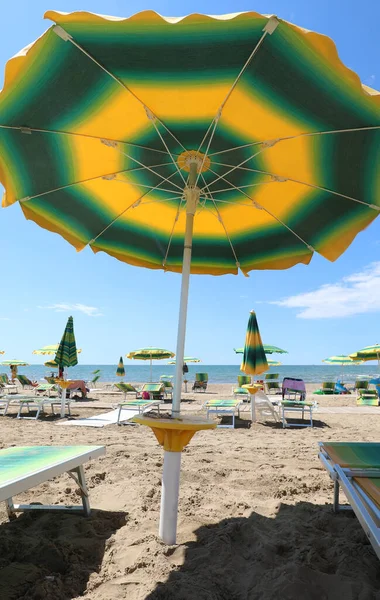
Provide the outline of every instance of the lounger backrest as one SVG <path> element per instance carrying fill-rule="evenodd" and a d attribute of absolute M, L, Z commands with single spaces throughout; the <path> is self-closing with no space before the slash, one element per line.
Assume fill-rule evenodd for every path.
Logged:
<path fill-rule="evenodd" d="M 335 382 L 331 382 L 330 381 L 326 382 L 323 382 L 322 385 L 322 389 L 327 390 L 335 390 Z"/>
<path fill-rule="evenodd" d="M 23 386 L 28 385 L 32 385 L 32 382 L 25 376 L 20 374 L 16 375 L 16 376 L 18 380 L 22 385 Z"/>
<path fill-rule="evenodd" d="M 355 383 L 355 389 L 368 389 L 369 384 L 368 380 L 357 380 Z"/>
<path fill-rule="evenodd" d="M 6 384 L 9 383 L 8 377 L 7 374 L 0 374 L 0 380 L 4 383 Z"/>
<path fill-rule="evenodd" d="M 92 384 L 93 382 L 93 384 L 97 382 L 100 378 L 100 375 L 96 375 L 91 381 Z"/>
<path fill-rule="evenodd" d="M 278 373 L 269 373 L 265 375 L 265 380 L 272 380 L 280 378 Z"/>
<path fill-rule="evenodd" d="M 279 382 L 268 381 L 267 383 L 266 381 L 267 388 L 268 390 L 273 389 L 281 389 Z"/>
<path fill-rule="evenodd" d="M 160 392 L 164 390 L 164 386 L 163 383 L 159 382 L 161 383 L 147 383 L 143 385 L 142 390 L 143 391 L 152 392 Z"/>
<path fill-rule="evenodd" d="M 118 383 L 116 383 L 115 386 L 116 387 L 120 390 L 124 392 L 136 392 L 136 389 L 130 383 L 120 382 Z"/>
<path fill-rule="evenodd" d="M 198 382 L 208 382 L 208 373 L 196 373 L 195 376 L 195 380 Z"/>
<path fill-rule="evenodd" d="M 240 375 L 237 377 L 238 383 L 238 385 L 241 387 L 243 385 L 251 384 L 251 377 L 246 375 Z"/>

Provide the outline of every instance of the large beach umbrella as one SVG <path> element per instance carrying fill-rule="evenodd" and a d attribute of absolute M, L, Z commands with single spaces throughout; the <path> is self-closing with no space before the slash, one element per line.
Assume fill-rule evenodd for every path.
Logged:
<path fill-rule="evenodd" d="M 347 355 L 335 355 L 330 357 L 323 360 L 324 363 L 330 365 L 341 366 L 342 368 L 342 379 L 344 371 L 343 370 L 345 366 L 356 365 L 362 364 L 363 360 L 360 359 L 356 360 Z"/>
<path fill-rule="evenodd" d="M 265 353 L 270 355 L 276 353 L 284 354 L 289 352 L 286 352 L 288 351 L 282 349 L 275 346 L 263 344 L 263 348 Z M 234 348 L 235 353 L 238 354 L 243 354 L 244 352 L 244 348 Z"/>
<path fill-rule="evenodd" d="M 267 359 L 267 363 L 269 367 L 281 366 L 283 364 L 279 361 L 269 359 Z"/>
<path fill-rule="evenodd" d="M 200 363 L 201 361 L 201 359 L 194 357 L 184 357 L 183 359 L 183 363 Z M 168 361 L 167 365 L 175 365 L 176 363 L 175 359 L 170 361 Z"/>
<path fill-rule="evenodd" d="M 148 348 L 143 348 L 130 352 L 127 356 L 128 359 L 150 361 L 150 381 L 152 381 L 152 360 L 162 360 L 174 357 L 175 355 L 172 351 L 160 348 L 152 347 L 146 347 Z"/>
<path fill-rule="evenodd" d="M 125 370 L 122 356 L 120 356 L 119 362 L 117 367 L 116 374 L 119 377 L 124 377 L 125 375 Z"/>
<path fill-rule="evenodd" d="M 66 367 L 71 367 L 78 364 L 77 353 L 73 322 L 73 318 L 71 315 L 68 319 L 63 335 L 57 350 L 55 360 L 58 365 L 61 372 Z M 62 385 L 61 410 L 61 417 L 65 417 L 65 411 L 66 389 L 63 382 Z"/>
<path fill-rule="evenodd" d="M 283 269 L 299 263 L 308 264 L 315 250 L 331 261 L 339 257 L 361 230 L 374 220 L 380 210 L 375 152 L 379 138 L 379 94 L 361 85 L 358 77 L 341 63 L 332 40 L 281 20 L 253 12 L 215 17 L 196 14 L 181 18 L 165 18 L 149 10 L 124 20 L 81 12 L 69 14 L 50 11 L 45 14 L 55 25 L 8 63 L 0 104 L 0 178 L 5 188 L 4 207 L 19 201 L 25 216 L 45 228 L 60 234 L 78 250 L 88 245 L 96 252 L 103 251 L 130 264 L 182 273 L 182 278 L 173 415 L 179 415 L 190 272 L 206 274 L 247 273 L 253 269 Z"/>
<path fill-rule="evenodd" d="M 371 361 L 376 360 L 378 361 L 378 365 L 380 368 L 380 347 L 379 343 L 374 345 L 365 347 L 357 352 L 349 355 L 351 359 L 356 360 L 367 361 Z"/>

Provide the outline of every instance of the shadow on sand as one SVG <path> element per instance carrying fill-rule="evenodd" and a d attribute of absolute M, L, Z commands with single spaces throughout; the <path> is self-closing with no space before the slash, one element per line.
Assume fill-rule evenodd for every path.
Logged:
<path fill-rule="evenodd" d="M 380 576 L 378 561 L 358 522 L 352 513 L 333 514 L 330 507 L 301 502 L 295 505 L 281 505 L 275 518 L 268 518 L 254 512 L 248 517 L 225 519 L 214 525 L 202 526 L 195 531 L 197 540 L 175 547 L 169 547 L 165 552 L 173 567 L 166 582 L 159 582 L 145 600 L 359 600 L 376 600 L 379 596 Z"/>
<path fill-rule="evenodd" d="M 99 571 L 107 545 L 107 541 L 115 532 L 126 524 L 127 514 L 123 512 L 113 512 L 92 510 L 91 516 L 87 518 L 79 515 L 45 513 L 41 514 L 24 513 L 14 521 L 0 525 L 0 600 L 68 600 L 82 595 L 85 591 L 90 575 Z"/>

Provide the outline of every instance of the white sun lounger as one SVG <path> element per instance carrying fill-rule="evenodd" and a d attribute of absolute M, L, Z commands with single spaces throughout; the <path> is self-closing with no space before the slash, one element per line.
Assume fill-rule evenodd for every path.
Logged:
<path fill-rule="evenodd" d="M 18 394 L 14 395 L 5 396 L 0 399 L 0 409 L 1 411 L 1 406 L 4 402 L 4 409 L 3 416 L 6 416 L 9 406 L 15 405 L 19 405 L 17 416 L 18 419 L 27 419 L 36 420 L 39 418 L 40 414 L 45 412 L 45 406 L 49 404 L 52 414 L 56 414 L 54 411 L 54 406 L 58 406 L 61 407 L 61 399 L 56 397 L 55 398 L 51 397 L 50 398 Z M 68 410 L 68 414 L 70 415 L 70 399 L 66 399 L 65 404 Z M 31 409 L 34 409 L 36 412 L 35 416 L 30 416 Z M 25 407 L 27 411 L 27 416 L 23 416 L 22 412 Z"/>
<path fill-rule="evenodd" d="M 121 402 L 117 405 L 119 410 L 118 414 L 117 423 L 119 425 L 123 424 L 122 415 L 122 409 L 137 409 L 139 414 L 143 413 L 150 409 L 157 408 L 158 414 L 160 414 L 160 400 L 153 401 L 155 400 L 133 399 Z M 127 421 L 125 424 L 134 424 Z"/>
<path fill-rule="evenodd" d="M 253 423 L 257 420 L 257 413 L 262 417 L 271 417 L 277 422 L 281 421 L 280 420 L 279 416 L 271 401 L 265 393 L 261 391 L 257 391 L 256 393 L 251 396 L 251 415 Z"/>
<path fill-rule="evenodd" d="M 328 472 L 334 483 L 334 496 L 333 505 L 334 513 L 343 510 L 353 510 L 363 528 L 379 559 L 380 559 L 380 443 L 359 442 L 353 443 L 319 442 L 319 459 Z M 351 505 L 339 505 L 339 490 L 340 486 Z"/>
<path fill-rule="evenodd" d="M 83 466 L 85 462 L 105 454 L 105 446 L 88 446 L 39 446 L 11 447 L 0 451 L 0 501 L 5 501 L 9 518 L 13 517 L 16 512 L 48 510 L 53 511 L 67 511 L 72 512 L 83 511 L 87 517 L 90 513 L 90 507 Z M 13 504 L 13 497 L 66 472 L 71 476 L 79 487 L 83 505 L 72 506 L 68 505 Z"/>

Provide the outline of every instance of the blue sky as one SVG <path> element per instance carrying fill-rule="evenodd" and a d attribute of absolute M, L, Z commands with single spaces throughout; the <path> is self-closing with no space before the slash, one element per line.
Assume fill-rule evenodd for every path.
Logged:
<path fill-rule="evenodd" d="M 7 352 L 3 359 L 16 357 L 38 363 L 31 353 L 34 348 L 59 341 L 68 315 L 73 314 L 77 341 L 83 350 L 80 361 L 85 364 L 104 364 L 117 362 L 119 355 L 142 346 L 155 345 L 175 350 L 180 281 L 180 276 L 128 266 L 102 253 L 95 255 L 87 249 L 79 254 L 61 238 L 26 221 L 18 205 L 0 211 L 0 267 L 2 292 L 0 296 L 0 347 Z M 328 355 L 352 352 L 366 345 L 380 341 L 378 319 L 380 308 L 380 218 L 359 235 L 345 254 L 333 264 L 316 255 L 309 266 L 298 266 L 286 271 L 251 272 L 250 279 L 239 276 L 195 276 L 191 278 L 186 354 L 201 357 L 206 364 L 231 364 L 240 362 L 232 348 L 243 344 L 250 308 L 256 309 L 263 341 L 286 348 L 290 355 L 281 358 L 286 364 L 317 364 Z M 5 62 L 23 47 L 38 37 L 50 25 L 42 19 L 45 9 L 68 11 L 83 10 L 124 17 L 144 9 L 152 9 L 165 15 L 174 16 L 197 12 L 216 14 L 249 10 L 276 14 L 299 25 L 333 37 L 344 64 L 358 73 L 364 83 L 378 89 L 380 85 L 378 30 L 380 3 L 376 0 L 349 1 L 334 0 L 241 1 L 213 0 L 174 2 L 153 0 L 146 2 L 106 0 L 45 2 L 41 0 L 16 0 L 2 3 L 0 27 L 0 69 L 3 73 Z"/>

